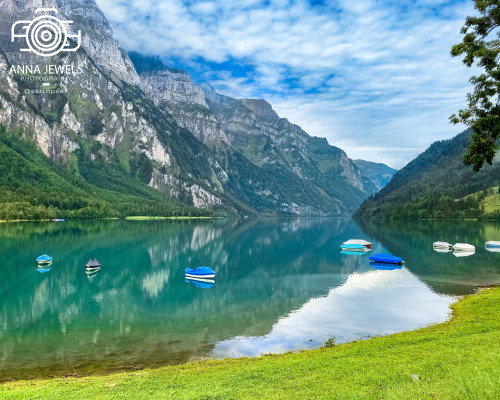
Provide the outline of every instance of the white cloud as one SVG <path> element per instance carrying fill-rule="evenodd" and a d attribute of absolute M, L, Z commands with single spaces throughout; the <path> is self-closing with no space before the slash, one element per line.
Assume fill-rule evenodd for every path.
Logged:
<path fill-rule="evenodd" d="M 459 31 L 467 15 L 473 13 L 471 1 L 424 1 L 414 2 L 325 0 L 321 6 L 311 6 L 310 1 L 298 0 L 192 1 L 188 3 L 178 0 L 129 1 L 97 0 L 115 31 L 115 35 L 124 48 L 159 55 L 167 59 L 180 60 L 187 65 L 200 58 L 212 63 L 235 62 L 247 66 L 247 76 L 233 76 L 231 69 L 211 71 L 206 66 L 200 75 L 223 93 L 236 97 L 263 97 L 272 103 L 277 111 L 313 135 L 326 137 L 331 144 L 340 146 L 352 157 L 386 162 L 400 168 L 434 141 L 451 137 L 462 129 L 449 124 L 447 117 L 465 105 L 465 95 L 470 88 L 468 81 L 471 72 L 449 54 L 452 45 L 460 41 Z"/>

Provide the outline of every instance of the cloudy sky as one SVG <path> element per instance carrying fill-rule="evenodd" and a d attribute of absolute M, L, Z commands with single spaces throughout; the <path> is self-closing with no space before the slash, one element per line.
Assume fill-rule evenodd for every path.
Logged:
<path fill-rule="evenodd" d="M 169 64 L 187 70 L 196 82 L 208 81 L 220 92 L 237 98 L 252 97 L 267 99 L 280 115 L 299 125 L 311 135 L 326 137 L 330 143 L 345 150 L 350 157 L 384 162 L 396 168 L 402 167 L 435 141 L 452 137 L 466 128 L 449 124 L 448 117 L 465 106 L 465 96 L 471 87 L 468 81 L 472 71 L 450 56 L 451 46 L 461 40 L 460 30 L 466 16 L 474 13 L 471 0 L 418 0 L 172 0 L 96 0 L 112 25 L 115 35 L 125 49 L 160 56 Z"/>

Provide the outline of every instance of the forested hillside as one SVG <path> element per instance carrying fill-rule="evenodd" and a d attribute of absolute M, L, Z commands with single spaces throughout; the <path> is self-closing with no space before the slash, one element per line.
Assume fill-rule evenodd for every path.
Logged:
<path fill-rule="evenodd" d="M 492 187 L 498 186 L 500 179 L 500 160 L 496 159 L 493 166 L 486 166 L 478 173 L 473 173 L 471 167 L 463 164 L 463 157 L 471 140 L 471 132 L 467 130 L 452 139 L 433 143 L 428 149 L 405 167 L 396 173 L 389 184 L 377 194 L 366 200 L 357 211 L 356 216 L 365 218 L 406 218 L 419 219 L 434 218 L 438 219 L 451 218 L 469 218 L 496 217 L 496 210 L 485 211 L 483 202 Z M 478 191 L 482 194 L 474 196 L 467 196 Z"/>
<path fill-rule="evenodd" d="M 91 162 L 82 150 L 72 159 L 72 168 L 62 167 L 46 157 L 28 138 L 20 139 L 27 133 L 14 130 L 8 130 L 0 124 L 0 186 L 2 190 L 0 205 L 0 220 L 64 218 L 90 218 L 121 217 L 133 215 L 151 215 L 166 216 L 189 215 L 211 215 L 208 211 L 199 210 L 183 207 L 167 199 L 158 192 L 150 188 L 138 178 L 119 169 L 118 164 L 101 163 L 97 160 Z M 87 176 L 94 184 L 88 183 L 83 176 Z M 140 172 L 140 166 L 135 169 Z"/>

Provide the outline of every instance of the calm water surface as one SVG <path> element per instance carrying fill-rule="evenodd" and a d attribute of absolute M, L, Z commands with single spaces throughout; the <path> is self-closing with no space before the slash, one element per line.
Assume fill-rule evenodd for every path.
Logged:
<path fill-rule="evenodd" d="M 449 305 L 460 295 L 472 292 L 477 285 L 500 282 L 500 253 L 490 253 L 483 248 L 486 240 L 500 240 L 500 224 L 473 222 L 383 222 L 359 225 L 351 219 L 304 219 L 187 221 L 110 221 L 0 224 L 0 254 L 2 258 L 2 274 L 0 280 L 0 380 L 107 371 L 182 363 L 194 359 L 245 356 L 318 347 L 333 336 L 337 343 L 414 329 L 449 318 Z M 368 255 L 346 255 L 339 252 L 339 244 L 350 238 L 364 238 L 374 243 L 373 253 L 388 252 L 406 259 L 405 268 L 391 271 L 377 270 L 369 265 Z M 434 252 L 431 244 L 437 240 L 472 243 L 478 247 L 475 255 L 461 258 Z M 200 285 L 184 281 L 184 267 L 210 266 L 218 272 L 214 285 Z M 34 259 L 45 252 L 55 258 L 51 271 L 39 273 Z M 94 256 L 104 265 L 96 275 L 86 276 L 83 265 Z"/>

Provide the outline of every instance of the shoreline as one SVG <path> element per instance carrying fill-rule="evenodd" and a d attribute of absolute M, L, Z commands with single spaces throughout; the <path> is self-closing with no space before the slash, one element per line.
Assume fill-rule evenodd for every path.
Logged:
<path fill-rule="evenodd" d="M 169 217 L 160 217 L 138 216 L 128 216 L 130 217 L 116 218 L 118 217 L 112 218 L 86 219 L 65 219 L 65 221 L 52 221 L 52 219 L 30 220 L 0 220 L 0 223 L 10 223 L 33 222 L 72 222 L 79 221 L 77 222 L 86 221 L 94 221 L 117 220 L 139 221 L 156 220 L 196 220 L 211 219 L 215 219 L 222 218 L 217 216 L 211 217 L 204 216 L 194 217 L 183 216 Z"/>
<path fill-rule="evenodd" d="M 489 371 L 497 371 L 500 366 L 500 344 L 497 339 L 500 331 L 500 320 L 495 315 L 500 305 L 500 288 L 479 288 L 476 293 L 459 298 L 451 307 L 452 313 L 449 321 L 411 331 L 310 350 L 281 354 L 271 354 L 257 357 L 216 360 L 211 359 L 179 365 L 102 375 L 7 382 L 0 384 L 0 393 L 15 398 L 130 398 L 187 398 L 249 399 L 256 398 L 330 398 L 334 395 L 345 398 L 366 394 L 365 398 L 468 398 L 467 393 L 472 387 L 477 398 L 495 398 L 500 392 L 500 376 L 490 376 Z"/>

